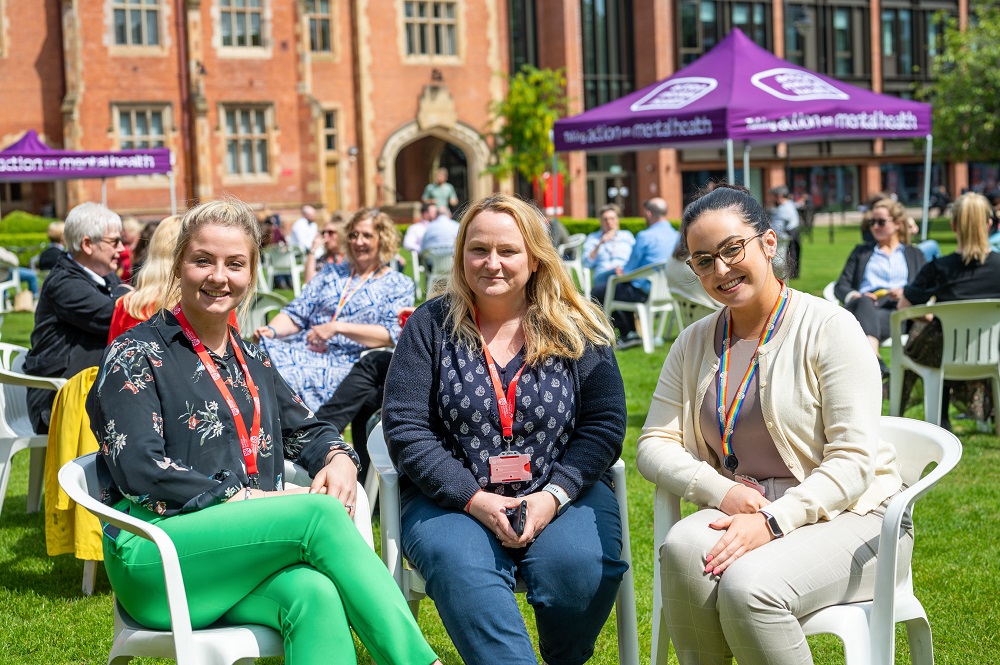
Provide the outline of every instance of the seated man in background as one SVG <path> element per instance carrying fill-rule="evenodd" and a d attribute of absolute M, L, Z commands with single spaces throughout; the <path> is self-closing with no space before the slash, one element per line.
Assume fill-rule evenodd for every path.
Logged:
<path fill-rule="evenodd" d="M 647 228 L 638 234 L 626 265 L 614 269 L 615 274 L 622 275 L 652 264 L 665 263 L 670 257 L 678 242 L 680 235 L 667 218 L 667 204 L 662 198 L 656 197 L 646 201 L 643 205 L 644 212 L 647 222 Z M 613 322 L 620 335 L 619 348 L 626 348 L 639 344 L 640 340 L 636 332 L 634 318 L 631 312 L 614 311 L 612 315 Z M 649 280 L 641 279 L 630 282 L 616 284 L 614 299 L 630 302 L 644 302 L 648 299 L 651 286 Z M 593 296 L 599 303 L 603 304 L 606 288 L 605 284 L 594 289 Z"/>
<path fill-rule="evenodd" d="M 99 204 L 87 202 L 76 206 L 67 215 L 64 232 L 68 253 L 61 256 L 44 283 L 35 313 L 35 324 L 31 336 L 31 348 L 25 358 L 24 371 L 35 376 L 69 378 L 86 368 L 99 365 L 106 344 L 116 299 L 130 288 L 122 284 L 116 272 L 122 246 L 122 223 L 119 215 Z M 49 390 L 29 389 L 27 399 L 30 419 L 36 432 L 45 434 L 48 430 L 55 393 Z"/>
<path fill-rule="evenodd" d="M 600 230 L 588 234 L 584 244 L 582 260 L 584 266 L 592 271 L 592 288 L 596 290 L 599 286 L 602 296 L 598 303 L 603 306 L 603 295 L 607 280 L 619 268 L 623 267 L 629 258 L 635 243 L 635 238 L 630 231 L 620 229 L 620 208 L 614 204 L 607 204 L 599 210 Z"/>
<path fill-rule="evenodd" d="M 64 230 L 64 223 L 56 221 L 49 224 L 47 228 L 47 235 L 50 244 L 40 253 L 37 266 L 38 270 L 49 271 L 53 269 L 61 256 L 66 252 L 63 242 Z"/>
<path fill-rule="evenodd" d="M 437 206 L 438 216 L 427 225 L 421 243 L 421 253 L 431 249 L 440 249 L 449 248 L 453 251 L 459 228 L 459 223 L 451 218 L 451 212 L 447 207 Z M 426 268 L 431 271 L 433 267 L 430 261 L 425 261 Z"/>

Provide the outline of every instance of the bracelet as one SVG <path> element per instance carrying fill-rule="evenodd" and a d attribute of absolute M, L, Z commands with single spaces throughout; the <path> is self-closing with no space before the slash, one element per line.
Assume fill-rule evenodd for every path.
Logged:
<path fill-rule="evenodd" d="M 339 448 L 331 448 L 331 452 L 328 456 L 326 460 L 326 464 L 329 465 L 337 455 L 345 455 L 349 457 L 357 469 L 357 471 L 360 475 L 361 471 L 361 465 L 351 457 L 350 453 L 346 450 Z"/>
<path fill-rule="evenodd" d="M 272 332 L 272 339 L 276 339 L 278 337 L 276 329 L 272 326 L 270 325 L 266 325 L 266 328 Z"/>

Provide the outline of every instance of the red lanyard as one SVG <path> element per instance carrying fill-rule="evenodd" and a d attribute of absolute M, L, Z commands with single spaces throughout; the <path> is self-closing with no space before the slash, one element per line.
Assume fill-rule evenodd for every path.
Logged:
<path fill-rule="evenodd" d="M 253 403 L 252 435 L 249 434 L 239 408 L 221 376 L 215 363 L 187 320 L 178 304 L 172 311 L 186 336 L 232 412 L 247 470 L 250 479 L 255 486 L 259 486 L 256 454 L 259 438 L 261 415 L 261 406 L 258 391 L 251 375 L 238 341 L 230 328 L 229 333 L 235 355 L 242 368 Z"/>
<path fill-rule="evenodd" d="M 524 369 L 525 363 L 520 367 L 509 384 L 505 395 L 499 375 L 485 340 L 481 337 L 483 351 L 497 400 L 498 413 L 502 429 L 504 442 L 508 444 L 513 440 L 513 420 L 515 411 L 517 383 Z M 475 316 L 477 327 L 479 326 L 477 310 Z"/>

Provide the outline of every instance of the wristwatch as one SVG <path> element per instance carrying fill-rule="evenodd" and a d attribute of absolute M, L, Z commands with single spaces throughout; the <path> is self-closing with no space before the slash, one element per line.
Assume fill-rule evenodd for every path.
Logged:
<path fill-rule="evenodd" d="M 541 489 L 544 491 L 548 492 L 554 496 L 558 502 L 557 515 L 561 515 L 570 504 L 571 500 L 565 490 L 561 487 L 553 483 L 549 483 Z"/>
<path fill-rule="evenodd" d="M 760 510 L 759 513 L 765 516 L 767 525 L 772 534 L 776 538 L 780 538 L 784 535 L 774 516 L 764 510 Z"/>

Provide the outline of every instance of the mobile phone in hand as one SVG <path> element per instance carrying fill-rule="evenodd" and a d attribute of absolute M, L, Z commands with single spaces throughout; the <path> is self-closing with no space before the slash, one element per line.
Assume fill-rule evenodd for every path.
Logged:
<path fill-rule="evenodd" d="M 527 501 L 523 499 L 519 506 L 512 508 L 507 508 L 505 511 L 512 528 L 517 536 L 522 537 L 526 518 Z"/>

